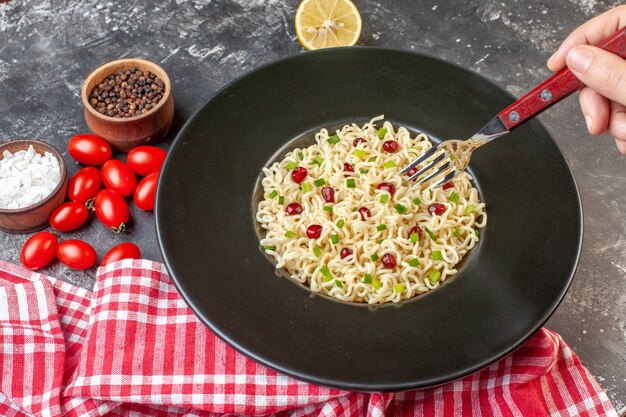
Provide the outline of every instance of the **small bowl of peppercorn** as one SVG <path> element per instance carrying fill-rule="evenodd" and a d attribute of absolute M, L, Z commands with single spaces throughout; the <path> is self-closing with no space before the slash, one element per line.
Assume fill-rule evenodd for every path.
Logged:
<path fill-rule="evenodd" d="M 161 67 L 147 60 L 133 58 L 113 61 L 99 67 L 88 76 L 83 85 L 81 93 L 86 123 L 92 132 L 108 141 L 115 149 L 126 152 L 137 146 L 157 143 L 167 134 L 172 122 L 174 111 L 174 104 L 169 77 Z"/>

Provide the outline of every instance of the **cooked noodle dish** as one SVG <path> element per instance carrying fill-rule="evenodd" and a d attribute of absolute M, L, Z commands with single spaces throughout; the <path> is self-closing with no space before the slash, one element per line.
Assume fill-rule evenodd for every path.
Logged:
<path fill-rule="evenodd" d="M 343 301 L 372 304 L 395 303 L 435 289 L 458 271 L 455 267 L 480 238 L 479 230 L 486 225 L 488 215 L 470 176 L 466 171 L 438 189 L 420 189 L 399 174 L 401 169 L 433 145 L 424 133 L 413 138 L 405 127 L 396 128 L 379 116 L 362 126 L 351 123 L 332 133 L 323 128 L 315 134 L 315 144 L 288 152 L 283 159 L 263 169 L 263 197 L 258 206 L 256 217 L 264 232 L 260 244 L 268 255 L 275 260 L 275 267 L 314 291 Z M 409 177 L 417 171 L 418 167 L 408 172 Z"/>

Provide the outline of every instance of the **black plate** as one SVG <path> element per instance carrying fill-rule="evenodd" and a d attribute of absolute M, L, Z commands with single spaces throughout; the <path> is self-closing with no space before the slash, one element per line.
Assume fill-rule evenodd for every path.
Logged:
<path fill-rule="evenodd" d="M 260 250 L 254 220 L 254 188 L 261 169 L 290 140 L 312 135 L 318 129 L 384 114 L 392 122 L 444 138 L 467 138 L 514 98 L 484 77 L 440 60 L 404 51 L 355 47 L 299 54 L 261 67 L 228 85 L 200 109 L 178 134 L 165 163 L 158 188 L 156 211 L 158 239 L 167 267 L 180 293 L 203 322 L 236 349 L 264 365 L 305 381 L 352 390 L 403 390 L 443 383 L 476 371 L 513 351 L 545 322 L 562 299 L 572 279 L 580 253 L 582 236 L 581 205 L 575 181 L 562 152 L 537 120 L 475 152 L 471 165 L 488 212 L 488 223 L 479 243 L 456 277 L 436 291 L 401 305 L 374 309 L 332 301 L 276 275 L 273 267 Z"/>

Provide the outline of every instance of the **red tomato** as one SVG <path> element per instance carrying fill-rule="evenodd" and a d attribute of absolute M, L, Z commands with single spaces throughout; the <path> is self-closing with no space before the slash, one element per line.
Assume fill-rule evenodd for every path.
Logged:
<path fill-rule="evenodd" d="M 159 172 L 155 172 L 150 174 L 141 180 L 138 185 L 135 191 L 134 196 L 134 201 L 136 206 L 142 210 L 153 210 L 155 203 L 155 197 L 157 185 L 158 184 Z"/>
<path fill-rule="evenodd" d="M 137 181 L 134 172 L 129 167 L 129 166 L 118 160 L 113 159 L 104 163 L 101 169 L 102 182 L 106 188 L 113 190 L 124 196 L 128 196 L 133 193 L 137 185 Z"/>
<path fill-rule="evenodd" d="M 79 270 L 91 268 L 96 263 L 96 252 L 90 244 L 80 240 L 66 240 L 59 244 L 56 251 L 57 256 L 62 263 L 73 269 L 79 269 Z"/>
<path fill-rule="evenodd" d="M 166 156 L 166 151 L 162 149 L 152 146 L 139 146 L 130 150 L 127 156 L 127 163 L 134 172 L 141 176 L 146 176 L 152 173 L 160 171 Z"/>
<path fill-rule="evenodd" d="M 122 196 L 115 191 L 106 189 L 98 192 L 95 198 L 94 205 L 96 215 L 101 222 L 106 226 L 111 228 L 117 233 L 123 232 L 130 215 L 128 205 Z"/>
<path fill-rule="evenodd" d="M 63 204 L 53 211 L 50 217 L 50 226 L 56 230 L 63 232 L 69 232 L 78 228 L 84 224 L 88 217 L 88 210 L 85 205 L 77 202 L 68 202 Z"/>
<path fill-rule="evenodd" d="M 96 166 L 101 165 L 112 157 L 112 151 L 110 145 L 103 139 L 97 136 L 90 134 L 78 134 L 70 139 L 68 146 L 68 150 L 71 156 L 77 161 L 82 164 Z"/>
<path fill-rule="evenodd" d="M 58 243 L 57 237 L 53 233 L 47 232 L 39 232 L 28 239 L 23 246 L 20 255 L 20 261 L 25 268 L 32 270 L 42 269 L 54 259 Z"/>
<path fill-rule="evenodd" d="M 83 203 L 95 197 L 101 186 L 101 180 L 100 173 L 97 168 L 91 167 L 86 167 L 81 169 L 73 176 L 68 185 L 68 198 L 72 201 Z"/>
<path fill-rule="evenodd" d="M 103 258 L 101 262 L 101 266 L 103 266 L 116 261 L 124 259 L 140 259 L 141 255 L 140 250 L 138 246 L 130 242 L 126 242 L 118 245 L 109 250 Z"/>

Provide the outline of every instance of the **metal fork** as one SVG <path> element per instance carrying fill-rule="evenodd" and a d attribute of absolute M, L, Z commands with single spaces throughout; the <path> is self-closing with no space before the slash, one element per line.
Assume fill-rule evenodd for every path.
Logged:
<path fill-rule="evenodd" d="M 419 180 L 415 183 L 419 186 L 430 183 L 430 188 L 436 188 L 446 183 L 464 171 L 469 163 L 473 152 L 481 146 L 496 138 L 506 134 L 579 89 L 582 85 L 578 78 L 566 67 L 515 102 L 500 112 L 481 129 L 468 140 L 450 140 L 444 141 L 429 149 L 400 171 L 400 175 L 407 174 L 405 181 Z M 626 57 L 626 28 L 622 28 L 598 46 L 621 57 Z M 425 162 L 428 164 L 420 168 L 417 166 Z"/>

